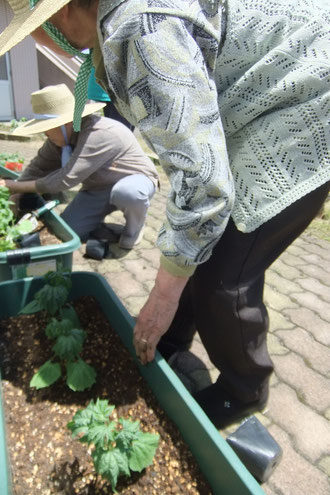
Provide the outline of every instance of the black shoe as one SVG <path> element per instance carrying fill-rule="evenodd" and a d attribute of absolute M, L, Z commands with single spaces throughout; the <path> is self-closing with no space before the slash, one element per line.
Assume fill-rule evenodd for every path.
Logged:
<path fill-rule="evenodd" d="M 233 397 L 220 386 L 219 384 L 215 383 L 200 391 L 194 394 L 194 398 L 199 404 L 212 422 L 218 429 L 222 429 L 258 411 L 262 411 L 265 407 L 268 399 L 268 389 L 259 400 L 249 403 L 245 403 Z"/>

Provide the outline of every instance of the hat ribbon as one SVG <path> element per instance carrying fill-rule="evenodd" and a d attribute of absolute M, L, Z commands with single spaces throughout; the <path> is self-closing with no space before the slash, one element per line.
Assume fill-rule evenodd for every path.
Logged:
<path fill-rule="evenodd" d="M 75 104 L 73 120 L 73 127 L 75 131 L 79 131 L 81 126 L 81 118 L 87 99 L 88 81 L 90 77 L 93 64 L 92 59 L 92 50 L 90 50 L 88 54 L 82 52 L 71 45 L 60 31 L 50 22 L 46 21 L 42 26 L 47 35 L 62 49 L 71 55 L 80 57 L 84 59 L 84 61 L 81 65 L 75 84 L 74 89 Z M 39 0 L 30 0 L 30 7 L 32 10 Z"/>

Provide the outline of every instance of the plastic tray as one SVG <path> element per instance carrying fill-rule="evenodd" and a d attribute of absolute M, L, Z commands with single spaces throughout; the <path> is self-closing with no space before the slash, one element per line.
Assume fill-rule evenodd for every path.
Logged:
<path fill-rule="evenodd" d="M 11 250 L 0 253 L 0 282 L 28 277 L 39 276 L 44 275 L 47 271 L 56 270 L 59 264 L 69 269 L 72 269 L 72 252 L 81 246 L 79 237 L 55 211 L 52 210 L 44 214 L 43 221 L 62 242 L 58 244 Z M 43 198 L 36 194 L 28 194 L 23 197 L 30 210 L 40 207 L 44 202 Z M 17 178 L 18 174 L 0 166 L 0 176 L 4 178 L 9 178 L 13 179 Z"/>
<path fill-rule="evenodd" d="M 225 441 L 164 359 L 157 353 L 155 361 L 143 367 L 136 361 L 141 373 L 147 382 L 163 408 L 178 427 L 184 439 L 189 446 L 194 456 L 211 487 L 214 495 L 266 495 L 260 486 L 241 462 L 227 442 Z M 97 274 L 88 272 L 73 272 L 72 277 L 73 284 L 70 297 L 74 299 L 84 295 L 91 295 L 97 299 L 109 321 L 112 328 L 116 331 L 131 354 L 135 356 L 132 341 L 132 336 L 134 321 L 103 277 Z M 23 306 L 32 299 L 34 292 L 42 286 L 42 278 L 34 278 L 7 282 L 0 284 L 0 318 L 16 315 Z M 6 460 L 6 447 L 4 436 L 0 428 L 0 476 L 1 495 L 10 495 L 10 482 Z"/>

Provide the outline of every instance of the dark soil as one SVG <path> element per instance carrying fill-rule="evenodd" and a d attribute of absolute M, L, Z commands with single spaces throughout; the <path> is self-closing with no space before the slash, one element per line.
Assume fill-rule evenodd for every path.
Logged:
<path fill-rule="evenodd" d="M 44 330 L 47 320 L 43 313 L 13 317 L 0 321 L 0 360 L 2 364 L 4 405 L 7 427 L 7 436 L 12 474 L 14 495 L 46 495 L 53 494 L 70 495 L 77 494 L 81 495 L 112 494 L 111 485 L 96 475 L 86 445 L 73 440 L 66 426 L 78 409 L 85 407 L 91 399 L 104 398 L 116 407 L 118 417 L 123 416 L 135 420 L 139 418 L 142 430 L 160 434 L 160 441 L 153 464 L 140 473 L 133 473 L 131 478 L 120 478 L 117 485 L 118 492 L 127 495 L 155 495 L 176 494 L 213 495 L 200 471 L 189 449 L 182 439 L 176 427 L 163 411 L 142 377 L 129 353 L 122 344 L 119 337 L 110 327 L 106 318 L 92 297 L 84 297 L 74 303 L 83 328 L 88 332 L 82 357 L 97 370 L 97 382 L 89 391 L 72 392 L 61 379 L 52 386 L 38 391 L 28 386 L 33 374 L 52 355 L 50 342 L 45 335 Z"/>
<path fill-rule="evenodd" d="M 61 244 L 62 240 L 55 236 L 51 229 L 46 225 L 41 222 L 40 221 L 39 234 L 40 238 L 41 246 L 50 245 Z"/>

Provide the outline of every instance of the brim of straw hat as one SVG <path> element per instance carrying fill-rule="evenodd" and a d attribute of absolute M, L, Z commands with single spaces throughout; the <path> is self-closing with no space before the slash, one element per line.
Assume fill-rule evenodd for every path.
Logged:
<path fill-rule="evenodd" d="M 44 132 L 48 130 L 56 128 L 69 122 L 73 121 L 73 108 L 71 110 L 56 117 L 47 118 L 43 119 L 33 119 L 21 125 L 14 130 L 12 134 L 19 136 L 26 136 L 30 135 Z M 99 103 L 87 103 L 82 114 L 82 117 L 96 112 L 104 107 L 106 103 L 97 102 Z"/>
<path fill-rule="evenodd" d="M 33 32 L 69 2 L 71 0 L 40 0 L 33 9 L 29 8 L 28 1 L 25 9 L 15 13 L 12 20 L 8 26 L 0 35 L 0 56 L 4 55 L 4 54 L 20 42 L 27 36 Z"/>

